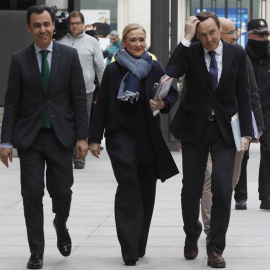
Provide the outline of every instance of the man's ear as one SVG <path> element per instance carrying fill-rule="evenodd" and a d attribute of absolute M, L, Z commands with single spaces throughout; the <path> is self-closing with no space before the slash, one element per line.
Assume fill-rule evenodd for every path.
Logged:
<path fill-rule="evenodd" d="M 26 28 L 29 34 L 30 33 L 31 33 L 30 29 L 30 25 L 28 24 L 26 24 Z"/>

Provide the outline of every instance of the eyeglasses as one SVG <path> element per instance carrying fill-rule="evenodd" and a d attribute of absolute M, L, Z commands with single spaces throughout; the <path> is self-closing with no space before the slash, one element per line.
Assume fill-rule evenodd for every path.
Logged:
<path fill-rule="evenodd" d="M 69 24 L 72 26 L 76 26 L 74 25 L 78 26 L 82 24 L 82 22 L 71 22 Z"/>
<path fill-rule="evenodd" d="M 237 31 L 232 31 L 234 30 L 231 31 L 227 33 L 223 33 L 221 34 L 226 34 L 231 36 L 236 35 L 237 36 L 238 35 Z"/>
<path fill-rule="evenodd" d="M 266 37 L 264 36 L 269 37 L 270 34 L 268 33 L 249 33 L 252 34 L 256 35 L 260 37 Z"/>

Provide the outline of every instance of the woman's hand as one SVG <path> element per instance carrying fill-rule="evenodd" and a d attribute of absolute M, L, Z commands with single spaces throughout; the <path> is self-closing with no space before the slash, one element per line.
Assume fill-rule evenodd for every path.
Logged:
<path fill-rule="evenodd" d="M 100 144 L 98 143 L 90 143 L 89 149 L 94 157 L 99 158 L 100 152 Z"/>
<path fill-rule="evenodd" d="M 159 96 L 155 102 L 152 98 L 149 103 L 150 105 L 151 110 L 154 111 L 163 109 L 165 107 L 165 103 L 163 101 Z"/>

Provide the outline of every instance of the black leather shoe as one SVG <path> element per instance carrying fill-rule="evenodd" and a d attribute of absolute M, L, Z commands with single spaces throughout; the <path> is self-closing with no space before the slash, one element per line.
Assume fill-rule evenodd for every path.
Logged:
<path fill-rule="evenodd" d="M 126 260 L 125 263 L 125 265 L 130 266 L 135 266 L 136 264 L 136 260 Z"/>
<path fill-rule="evenodd" d="M 198 255 L 198 251 L 199 253 L 198 248 L 197 241 L 195 242 L 185 241 L 184 252 L 184 257 L 188 260 L 194 260 Z"/>
<path fill-rule="evenodd" d="M 209 255 L 208 256 L 208 265 L 212 267 L 213 268 L 226 268 L 226 263 L 222 256 L 218 253 L 215 251 L 214 251 Z"/>
<path fill-rule="evenodd" d="M 247 205 L 246 200 L 241 200 L 237 202 L 236 201 L 235 208 L 237 210 L 246 210 L 247 209 Z"/>
<path fill-rule="evenodd" d="M 64 256 L 69 256 L 71 252 L 72 244 L 70 236 L 68 232 L 68 230 L 65 225 L 64 228 L 65 229 L 60 229 L 60 226 L 58 226 L 57 221 L 58 220 L 54 219 L 53 224 L 56 231 L 57 237 L 57 246 L 59 250 L 60 253 Z"/>
<path fill-rule="evenodd" d="M 267 198 L 262 200 L 260 205 L 260 209 L 269 210 L 270 210 L 270 199 L 268 196 Z"/>
<path fill-rule="evenodd" d="M 36 254 L 32 254 L 34 255 L 31 255 L 27 264 L 27 269 L 42 269 L 43 265 L 43 255 Z"/>

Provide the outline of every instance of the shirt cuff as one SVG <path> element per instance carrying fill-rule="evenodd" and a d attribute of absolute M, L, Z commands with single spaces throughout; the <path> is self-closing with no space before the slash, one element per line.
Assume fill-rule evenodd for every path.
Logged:
<path fill-rule="evenodd" d="M 189 47 L 191 43 L 191 42 L 184 38 L 183 38 L 181 42 L 185 47 Z"/>
<path fill-rule="evenodd" d="M 8 148 L 12 148 L 12 144 L 10 143 L 2 143 L 1 145 L 1 149 Z"/>

